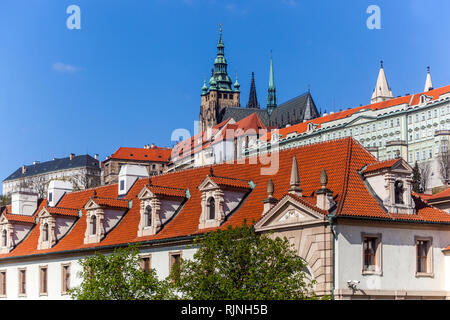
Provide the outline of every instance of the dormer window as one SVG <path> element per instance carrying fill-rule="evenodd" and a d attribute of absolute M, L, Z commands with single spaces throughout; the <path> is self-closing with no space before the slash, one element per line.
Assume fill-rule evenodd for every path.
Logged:
<path fill-rule="evenodd" d="M 377 162 L 369 165 L 362 171 L 365 181 L 370 185 L 379 201 L 387 212 L 398 214 L 416 214 L 415 203 L 411 194 L 412 190 L 413 174 L 413 169 L 406 161 L 401 158 L 396 158 L 396 159 Z M 381 179 L 385 182 L 384 184 L 378 183 Z"/>
<path fill-rule="evenodd" d="M 48 225 L 46 222 L 43 227 L 43 241 L 48 241 Z"/>
<path fill-rule="evenodd" d="M 84 207 L 86 211 L 86 227 L 84 241 L 85 244 L 95 243 L 99 243 L 112 228 L 114 228 L 121 219 L 130 206 L 129 200 L 108 198 L 92 197 L 94 198 L 89 199 Z"/>
<path fill-rule="evenodd" d="M 239 205 L 251 188 L 248 181 L 223 177 L 214 176 L 211 169 L 210 175 L 208 175 L 198 188 L 202 193 L 202 200 L 201 204 L 202 208 L 202 212 L 200 216 L 199 229 L 217 227 L 221 225 L 229 214 Z"/>
<path fill-rule="evenodd" d="M 215 201 L 214 197 L 210 197 L 208 201 L 208 219 L 210 220 L 214 220 L 215 218 Z"/>
<path fill-rule="evenodd" d="M 149 205 L 147 205 L 145 209 L 144 218 L 144 219 L 146 223 L 145 227 L 151 227 L 152 223 L 152 207 Z"/>
<path fill-rule="evenodd" d="M 90 230 L 91 230 L 90 234 L 92 235 L 96 235 L 97 231 L 97 217 L 98 216 L 94 215 L 91 217 L 90 226 Z"/>
<path fill-rule="evenodd" d="M 2 247 L 6 247 L 7 245 L 7 231 L 5 230 L 3 230 L 2 235 Z"/>
<path fill-rule="evenodd" d="M 187 191 L 183 189 L 171 187 L 152 185 L 150 180 L 150 184 L 144 186 L 137 196 L 140 202 L 140 220 L 137 233 L 138 237 L 153 235 L 160 231 L 169 220 L 179 211 L 181 206 L 188 195 Z"/>
<path fill-rule="evenodd" d="M 404 192 L 403 183 L 402 181 L 396 181 L 394 185 L 395 193 L 395 203 L 398 204 L 404 204 L 403 195 Z"/>

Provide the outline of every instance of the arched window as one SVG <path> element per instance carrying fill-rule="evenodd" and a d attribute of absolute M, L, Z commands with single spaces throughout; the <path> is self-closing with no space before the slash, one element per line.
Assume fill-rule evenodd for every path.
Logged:
<path fill-rule="evenodd" d="M 48 225 L 46 222 L 43 227 L 43 241 L 48 241 Z"/>
<path fill-rule="evenodd" d="M 215 199 L 212 197 L 211 196 L 208 200 L 208 219 L 212 220 L 215 219 Z"/>
<path fill-rule="evenodd" d="M 2 235 L 2 246 L 5 247 L 7 246 L 7 231 L 5 230 L 3 230 Z"/>
<path fill-rule="evenodd" d="M 97 219 L 95 215 L 93 216 L 92 216 L 90 224 L 91 224 L 91 235 L 95 235 L 96 233 L 96 223 L 97 225 L 96 221 Z"/>
<path fill-rule="evenodd" d="M 152 209 L 150 205 L 146 206 L 144 213 L 145 226 L 148 227 L 152 225 Z"/>
<path fill-rule="evenodd" d="M 404 188 L 403 187 L 403 182 L 401 181 L 396 181 L 394 185 L 395 195 L 395 203 L 398 204 L 404 204 L 403 197 Z"/>

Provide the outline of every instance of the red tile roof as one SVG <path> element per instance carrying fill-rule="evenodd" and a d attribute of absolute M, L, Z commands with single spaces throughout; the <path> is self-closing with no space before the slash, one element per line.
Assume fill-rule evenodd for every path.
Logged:
<path fill-rule="evenodd" d="M 381 161 L 371 164 L 369 164 L 363 172 L 365 173 L 374 172 L 381 169 L 390 168 L 396 164 L 397 163 L 403 161 L 399 158 L 397 159 L 393 159 L 389 160 Z"/>
<path fill-rule="evenodd" d="M 285 128 L 279 129 L 277 133 L 283 138 L 288 134 L 293 132 L 302 133 L 307 131 L 308 123 L 317 124 L 319 129 L 325 123 L 349 117 L 358 112 L 365 110 L 379 110 L 403 104 L 415 105 L 419 104 L 421 95 L 425 95 L 431 97 L 431 101 L 439 99 L 441 95 L 445 94 L 450 92 L 450 85 L 425 92 L 396 98 L 395 98 L 381 102 L 358 107 L 338 112 L 321 117 L 315 119 Z M 267 134 L 260 139 L 266 141 L 271 141 L 271 133 Z"/>
<path fill-rule="evenodd" d="M 140 161 L 167 162 L 168 162 L 171 154 L 171 148 L 163 148 L 154 146 L 156 147 L 144 148 L 120 147 L 117 151 L 110 156 L 110 159 L 135 160 Z"/>
<path fill-rule="evenodd" d="M 263 210 L 263 201 L 267 196 L 267 183 L 270 178 L 274 184 L 274 198 L 281 199 L 286 195 L 290 186 L 290 179 L 292 159 L 295 154 L 299 165 L 299 172 L 303 196 L 301 200 L 313 207 L 315 206 L 315 191 L 321 187 L 320 180 L 322 168 L 326 170 L 328 177 L 327 188 L 333 192 L 333 197 L 337 204 L 335 213 L 337 217 L 349 217 L 369 219 L 381 218 L 387 221 L 403 221 L 417 223 L 443 223 L 450 224 L 450 214 L 430 206 L 415 196 L 417 215 L 395 215 L 386 213 L 375 199 L 371 196 L 358 172 L 365 166 L 376 162 L 376 159 L 355 140 L 351 138 L 346 138 L 274 152 L 272 156 L 279 156 L 277 173 L 273 175 L 265 175 L 260 172 L 263 167 L 268 168 L 270 164 L 253 163 L 248 158 L 246 164 L 221 164 L 213 166 L 214 176 L 227 177 L 244 181 L 253 181 L 255 186 L 240 205 L 220 227 L 241 225 L 244 220 L 251 222 L 260 220 Z M 152 184 L 159 186 L 176 187 L 184 190 L 189 189 L 190 197 L 172 219 L 155 235 L 139 237 L 137 235 L 140 218 L 140 202 L 136 197 L 144 186 L 148 185 L 149 179 L 141 179 L 136 182 L 122 201 L 132 200 L 132 206 L 123 216 L 122 220 L 105 237 L 100 243 L 84 244 L 84 236 L 87 225 L 85 203 L 94 196 L 94 189 L 65 194 L 58 205 L 63 208 L 68 208 L 82 211 L 82 217 L 76 221 L 69 233 L 50 249 L 37 250 L 39 226 L 34 227 L 29 235 L 9 253 L 0 255 L 0 258 L 92 248 L 152 240 L 169 241 L 173 238 L 191 236 L 208 231 L 198 229 L 201 207 L 201 192 L 198 187 L 209 173 L 210 167 L 198 167 L 152 177 Z M 118 199 L 118 185 L 114 184 L 95 188 L 95 192 L 98 198 L 107 198 Z"/>
<path fill-rule="evenodd" d="M 129 201 L 127 200 L 111 198 L 101 197 L 93 197 L 92 200 L 94 202 L 98 205 L 102 207 L 116 208 L 127 209 L 129 206 Z"/>
<path fill-rule="evenodd" d="M 147 188 L 153 193 L 157 195 L 161 195 L 175 197 L 184 198 L 186 195 L 186 189 L 177 188 L 164 186 L 151 185 L 147 185 Z"/>
<path fill-rule="evenodd" d="M 17 222 L 32 223 L 33 225 L 36 221 L 36 217 L 34 216 L 25 215 L 11 214 L 4 214 L 5 217 L 8 221 Z"/>
<path fill-rule="evenodd" d="M 79 213 L 79 210 L 72 208 L 53 207 L 45 207 L 45 208 L 50 214 L 54 214 L 63 216 L 67 216 L 78 217 Z"/>
<path fill-rule="evenodd" d="M 421 194 L 420 195 L 421 198 L 425 200 L 434 200 L 446 198 L 450 198 L 450 188 L 447 188 L 447 189 L 433 195 Z"/>

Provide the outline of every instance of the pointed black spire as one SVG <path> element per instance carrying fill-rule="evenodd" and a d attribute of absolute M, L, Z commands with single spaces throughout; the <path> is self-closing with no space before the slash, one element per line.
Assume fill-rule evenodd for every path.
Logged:
<path fill-rule="evenodd" d="M 250 89 L 249 100 L 247 106 L 247 108 L 258 108 L 259 110 L 259 105 L 257 99 L 256 88 L 254 78 L 254 72 L 252 72 L 251 88 Z"/>

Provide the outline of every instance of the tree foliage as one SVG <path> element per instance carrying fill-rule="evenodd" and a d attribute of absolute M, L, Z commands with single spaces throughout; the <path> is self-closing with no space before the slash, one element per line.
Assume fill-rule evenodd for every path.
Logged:
<path fill-rule="evenodd" d="M 245 300 L 249 299 L 258 300 L 279 299 L 283 300 L 294 299 L 310 299 L 315 297 L 312 293 L 312 283 L 305 278 L 305 264 L 290 247 L 287 240 L 278 238 L 272 239 L 266 235 L 257 235 L 251 226 L 246 225 L 245 221 L 242 226 L 208 233 L 202 237 L 195 239 L 194 246 L 199 246 L 192 260 L 182 260 L 179 267 L 173 269 L 170 277 L 175 288 L 183 299 L 221 300 L 232 299 Z"/>
<path fill-rule="evenodd" d="M 80 260 L 79 262 L 82 268 L 80 275 L 82 282 L 78 287 L 68 290 L 72 298 L 82 300 L 131 300 L 168 299 L 172 297 L 167 282 L 158 280 L 155 270 L 151 269 L 147 272 L 140 267 L 140 261 L 139 252 L 136 246 L 132 246 L 125 248 L 116 249 L 113 254 L 105 255 L 98 253 Z"/>
<path fill-rule="evenodd" d="M 5 206 L 11 204 L 11 198 L 10 196 L 0 195 L 0 207 Z"/>
<path fill-rule="evenodd" d="M 413 181 L 412 183 L 413 187 L 413 191 L 417 193 L 422 193 L 421 186 L 421 182 L 422 180 L 419 167 L 417 162 L 415 162 L 415 165 L 413 169 Z"/>

